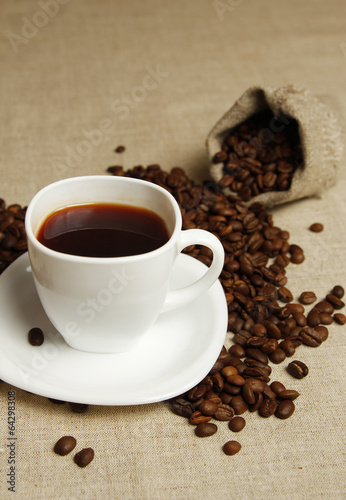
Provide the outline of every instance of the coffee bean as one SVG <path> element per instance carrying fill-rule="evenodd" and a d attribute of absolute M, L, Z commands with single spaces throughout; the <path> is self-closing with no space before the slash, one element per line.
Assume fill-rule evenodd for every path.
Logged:
<path fill-rule="evenodd" d="M 283 390 L 278 393 L 278 397 L 279 399 L 288 400 L 295 400 L 300 395 L 299 392 L 298 392 L 294 390 Z"/>
<path fill-rule="evenodd" d="M 300 264 L 305 261 L 305 256 L 303 252 L 296 252 L 292 254 L 290 259 L 292 263 L 296 264 Z"/>
<path fill-rule="evenodd" d="M 210 399 L 206 399 L 208 400 L 204 400 L 199 406 L 199 410 L 205 415 L 211 416 L 212 415 L 215 413 L 218 407 L 218 404 Z"/>
<path fill-rule="evenodd" d="M 241 445 L 239 442 L 235 441 L 229 441 L 225 443 L 223 447 L 223 450 L 226 455 L 232 456 L 236 454 L 240 451 L 241 447 Z"/>
<path fill-rule="evenodd" d="M 90 464 L 94 457 L 94 451 L 91 447 L 83 449 L 76 454 L 74 458 L 74 462 L 80 467 L 85 467 Z"/>
<path fill-rule="evenodd" d="M 275 413 L 277 407 L 277 403 L 275 399 L 264 398 L 263 402 L 259 409 L 259 414 L 263 417 L 267 418 L 271 416 Z"/>
<path fill-rule="evenodd" d="M 209 422 L 212 418 L 211 416 L 204 415 L 198 410 L 194 412 L 189 418 L 190 423 L 194 425 L 197 425 L 201 423 L 205 423 Z"/>
<path fill-rule="evenodd" d="M 75 448 L 76 444 L 76 440 L 74 437 L 70 436 L 62 436 L 56 443 L 54 447 L 54 452 L 59 455 L 64 456 L 68 454 Z"/>
<path fill-rule="evenodd" d="M 308 375 L 309 371 L 308 367 L 302 362 L 298 360 L 293 360 L 295 361 L 290 362 L 287 368 L 288 373 L 292 375 L 294 377 L 298 379 L 301 379 Z"/>
<path fill-rule="evenodd" d="M 275 394 L 279 394 L 281 392 L 286 390 L 285 386 L 280 382 L 279 381 L 275 381 L 270 384 L 270 387 Z"/>
<path fill-rule="evenodd" d="M 309 327 L 313 328 L 321 323 L 320 315 L 313 309 L 308 313 L 307 318 L 307 323 L 309 326 Z"/>
<path fill-rule="evenodd" d="M 319 332 L 313 328 L 308 327 L 304 327 L 301 331 L 300 333 L 300 337 L 305 345 L 307 345 L 313 347 L 317 347 L 322 343 L 321 336 Z"/>
<path fill-rule="evenodd" d="M 319 314 L 320 318 L 320 323 L 323 325 L 329 325 L 333 323 L 333 317 L 329 314 L 325 313 L 321 313 Z"/>
<path fill-rule="evenodd" d="M 195 434 L 199 437 L 208 437 L 216 433 L 217 431 L 217 425 L 213 423 L 209 422 L 205 423 L 200 423 L 196 426 L 195 430 Z"/>
<path fill-rule="evenodd" d="M 296 350 L 294 345 L 293 341 L 287 338 L 284 341 L 280 342 L 279 347 L 282 351 L 283 350 L 286 356 L 290 357 L 294 355 Z"/>
<path fill-rule="evenodd" d="M 344 314 L 340 313 L 337 313 L 333 315 L 333 317 L 334 321 L 339 324 L 342 325 L 346 324 L 346 316 Z"/>
<path fill-rule="evenodd" d="M 123 153 L 125 150 L 126 149 L 125 146 L 121 145 L 120 145 L 116 147 L 115 150 L 116 153 Z"/>
<path fill-rule="evenodd" d="M 239 432 L 245 428 L 246 422 L 244 418 L 239 416 L 236 416 L 230 420 L 228 425 L 230 430 L 234 432 Z"/>
<path fill-rule="evenodd" d="M 279 347 L 276 350 L 269 354 L 269 358 L 271 362 L 275 364 L 279 364 L 285 360 L 286 359 L 286 355 L 284 351 L 284 350 Z"/>
<path fill-rule="evenodd" d="M 295 406 L 292 400 L 283 400 L 278 403 L 275 413 L 275 416 L 281 419 L 286 419 L 290 417 L 293 413 L 295 409 Z"/>
<path fill-rule="evenodd" d="M 293 300 L 293 296 L 291 292 L 287 288 L 283 286 L 278 289 L 279 299 L 283 302 L 287 303 L 292 301 Z"/>
<path fill-rule="evenodd" d="M 322 232 L 324 228 L 324 226 L 320 223 L 314 223 L 312 224 L 311 224 L 309 228 L 310 230 L 310 231 L 318 233 L 318 232 Z"/>
<path fill-rule="evenodd" d="M 40 327 L 34 327 L 29 330 L 28 334 L 28 338 L 29 342 L 32 346 L 40 346 L 43 344 L 44 340 L 44 334 Z"/>
<path fill-rule="evenodd" d="M 325 300 L 321 301 L 316 304 L 315 305 L 311 311 L 317 312 L 319 314 L 324 313 L 328 314 L 332 314 L 334 312 L 334 308 L 331 303 Z"/>
<path fill-rule="evenodd" d="M 234 409 L 229 405 L 228 404 L 220 403 L 218 407 L 213 416 L 216 420 L 223 421 L 228 421 L 232 419 L 234 417 L 235 413 Z"/>
<path fill-rule="evenodd" d="M 330 293 L 340 299 L 342 299 L 344 296 L 345 292 L 343 287 L 339 285 L 335 285 Z"/>
<path fill-rule="evenodd" d="M 87 410 L 89 405 L 80 403 L 76 403 L 70 402 L 72 403 L 69 403 L 70 408 L 73 412 L 78 413 L 85 413 Z"/>
<path fill-rule="evenodd" d="M 319 333 L 321 342 L 323 342 L 327 339 L 329 335 L 329 331 L 328 330 L 325 326 L 320 325 L 316 327 L 315 326 L 315 331 L 317 331 Z"/>
<path fill-rule="evenodd" d="M 230 354 L 239 358 L 241 358 L 245 357 L 245 350 L 242 346 L 235 344 L 236 345 L 232 345 L 229 349 L 229 352 Z"/>
<path fill-rule="evenodd" d="M 248 405 L 242 395 L 238 394 L 233 397 L 230 403 L 230 405 L 234 410 L 236 415 L 240 415 L 246 412 L 248 408 Z"/>
<path fill-rule="evenodd" d="M 336 309 L 338 310 L 344 307 L 345 305 L 345 304 L 341 299 L 336 296 L 332 294 L 327 294 L 326 296 L 326 300 Z"/>
<path fill-rule="evenodd" d="M 170 404 L 172 411 L 176 414 L 183 417 L 188 418 L 194 413 L 195 409 L 195 408 L 192 403 L 182 398 L 179 398 L 172 400 Z"/>
<path fill-rule="evenodd" d="M 317 300 L 317 298 L 314 292 L 310 291 L 304 291 L 306 292 L 302 292 L 299 298 L 299 302 L 300 302 L 305 305 L 307 305 L 311 304 Z"/>

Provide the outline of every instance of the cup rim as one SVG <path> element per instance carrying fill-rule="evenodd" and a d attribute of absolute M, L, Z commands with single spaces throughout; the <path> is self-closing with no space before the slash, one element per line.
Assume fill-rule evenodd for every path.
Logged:
<path fill-rule="evenodd" d="M 85 176 L 78 176 L 62 179 L 49 184 L 38 191 L 31 200 L 28 205 L 25 216 L 25 227 L 28 241 L 36 247 L 41 252 L 51 257 L 58 258 L 67 262 L 86 264 L 108 265 L 114 263 L 128 262 L 139 260 L 147 260 L 166 252 L 176 243 L 179 234 L 182 228 L 182 218 L 179 206 L 173 195 L 165 189 L 158 185 L 142 179 L 127 177 L 123 177 L 100 175 L 89 175 Z M 81 182 L 86 180 L 99 180 L 109 182 L 131 183 L 138 184 L 147 184 L 149 188 L 157 191 L 164 195 L 170 202 L 175 214 L 175 223 L 173 231 L 169 239 L 165 244 L 158 248 L 149 252 L 134 255 L 117 257 L 96 257 L 80 256 L 56 251 L 49 248 L 44 245 L 38 240 L 31 227 L 31 219 L 34 208 L 42 195 L 59 185 L 76 182 Z M 43 216 L 42 222 L 45 220 Z"/>

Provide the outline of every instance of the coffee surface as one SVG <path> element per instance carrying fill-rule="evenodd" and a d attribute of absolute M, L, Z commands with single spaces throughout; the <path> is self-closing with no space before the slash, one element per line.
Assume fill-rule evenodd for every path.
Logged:
<path fill-rule="evenodd" d="M 63 253 L 89 257 L 118 257 L 136 255 L 152 251 L 164 245 L 169 239 L 168 231 L 164 221 L 159 215 L 152 211 L 141 207 L 127 205 L 106 203 L 91 203 L 93 204 L 76 205 L 65 207 L 51 214 L 45 219 L 38 232 L 37 237 L 38 241 L 50 249 Z"/>

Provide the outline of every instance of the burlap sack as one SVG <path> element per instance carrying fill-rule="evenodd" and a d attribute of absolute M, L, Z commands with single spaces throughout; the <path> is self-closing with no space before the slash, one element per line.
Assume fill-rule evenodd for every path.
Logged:
<path fill-rule="evenodd" d="M 290 85 L 279 88 L 267 88 L 255 87 L 249 88 L 214 126 L 207 137 L 206 144 L 209 157 L 211 162 L 210 173 L 213 179 L 218 182 L 223 178 L 223 163 L 212 163 L 212 159 L 216 153 L 220 151 L 223 140 L 230 130 L 256 113 L 269 108 L 275 114 L 283 114 L 294 118 L 298 123 L 303 155 L 303 162 L 294 173 L 290 188 L 285 191 L 273 191 L 259 194 L 251 199 L 251 201 L 262 201 L 268 207 L 306 197 L 322 194 L 325 189 L 335 184 L 342 153 L 341 129 L 336 117 L 330 108 L 319 98 L 312 95 L 306 88 Z M 230 194 L 229 189 L 225 187 L 225 193 Z"/>

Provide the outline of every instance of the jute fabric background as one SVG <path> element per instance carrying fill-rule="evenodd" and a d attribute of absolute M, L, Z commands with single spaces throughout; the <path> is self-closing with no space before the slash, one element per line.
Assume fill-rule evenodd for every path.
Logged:
<path fill-rule="evenodd" d="M 341 0 L 320 1 L 192 0 L 97 1 L 85 0 L 1 0 L 0 90 L 0 195 L 9 203 L 27 204 L 39 189 L 55 180 L 76 175 L 105 173 L 107 166 L 121 163 L 126 169 L 138 164 L 160 163 L 165 169 L 181 165 L 197 180 L 207 177 L 209 164 L 205 144 L 208 132 L 241 94 L 251 86 L 303 85 L 316 95 L 322 95 L 344 124 L 346 98 L 346 4 Z M 234 437 L 225 424 L 210 438 L 200 439 L 194 436 L 193 429 L 185 420 L 171 413 L 165 403 L 127 407 L 91 406 L 86 414 L 71 413 L 66 406 L 53 405 L 46 398 L 0 383 L 0 497 L 4 499 L 193 499 L 345 499 L 344 326 L 332 325 L 329 339 L 318 350 L 301 346 L 298 357 L 310 367 L 310 375 L 301 381 L 291 379 L 282 365 L 274 366 L 272 377 L 301 392 L 294 415 L 286 421 L 246 413 L 247 426 L 237 437 L 243 450 L 233 458 L 222 454 L 222 443 Z M 290 241 L 303 246 L 307 258 L 301 266 L 288 266 L 288 286 L 296 299 L 303 290 L 314 290 L 320 299 L 336 284 L 346 285 L 345 172 L 341 169 L 336 184 L 321 197 L 305 199 L 273 209 L 275 224 L 291 233 Z M 87 468 L 79 469 L 69 456 L 60 458 L 51 451 L 57 439 L 66 433 L 76 436 L 79 449 L 90 446 L 95 450 L 95 459 Z M 9 391 L 16 391 L 16 492 L 7 491 L 8 455 L 7 399 Z M 309 224 L 319 221 L 326 227 L 319 235 L 308 231 Z M 113 148 L 125 143 L 127 152 L 117 156 Z"/>

